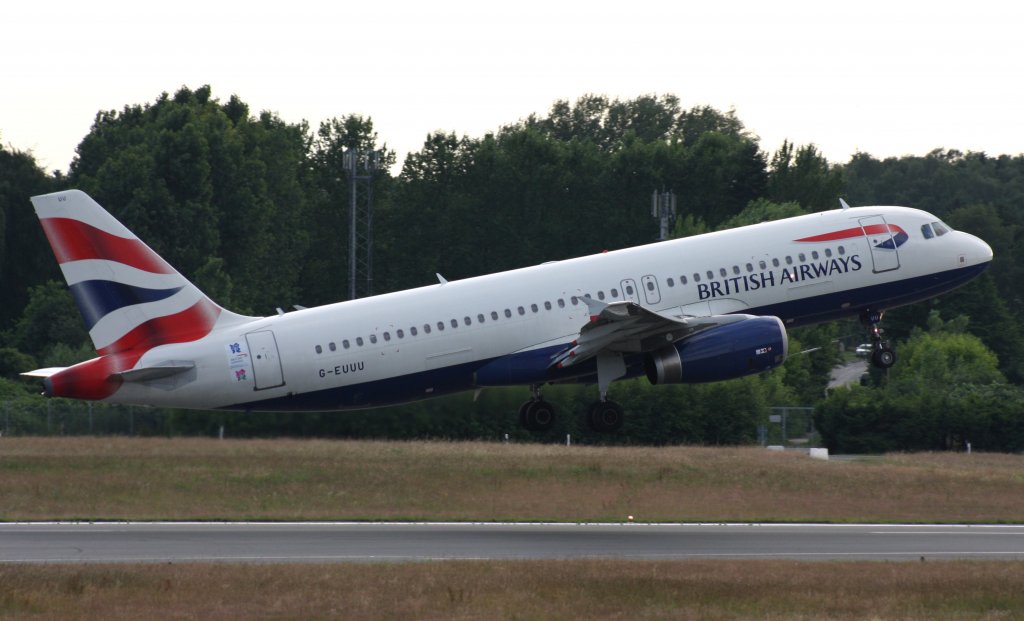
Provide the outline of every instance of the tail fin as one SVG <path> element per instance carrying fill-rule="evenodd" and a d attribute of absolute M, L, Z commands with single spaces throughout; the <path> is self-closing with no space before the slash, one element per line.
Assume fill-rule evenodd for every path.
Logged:
<path fill-rule="evenodd" d="M 31 200 L 98 353 L 103 356 L 132 350 L 139 353 L 159 345 L 197 340 L 209 334 L 215 326 L 250 319 L 227 311 L 211 300 L 85 193 L 76 189 L 34 197 Z"/>

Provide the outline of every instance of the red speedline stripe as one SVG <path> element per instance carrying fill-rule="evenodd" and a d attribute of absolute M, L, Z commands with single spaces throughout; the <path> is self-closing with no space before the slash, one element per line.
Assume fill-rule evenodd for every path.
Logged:
<path fill-rule="evenodd" d="M 45 218 L 40 221 L 57 259 L 60 265 L 71 261 L 91 259 L 103 259 L 122 263 L 147 272 L 165 274 L 175 273 L 173 268 L 154 252 L 138 239 L 127 239 L 113 235 L 80 221 L 66 218 Z"/>
<path fill-rule="evenodd" d="M 892 233 L 902 232 L 900 228 L 893 225 L 875 224 L 864 227 L 857 227 L 811 237 L 802 238 L 794 241 L 801 242 L 816 242 L 833 241 L 868 235 Z"/>
<path fill-rule="evenodd" d="M 209 300 L 204 298 L 191 307 L 179 313 L 149 320 L 139 325 L 111 344 L 98 351 L 102 356 L 130 350 L 146 351 L 159 345 L 195 341 L 210 333 L 221 309 Z"/>

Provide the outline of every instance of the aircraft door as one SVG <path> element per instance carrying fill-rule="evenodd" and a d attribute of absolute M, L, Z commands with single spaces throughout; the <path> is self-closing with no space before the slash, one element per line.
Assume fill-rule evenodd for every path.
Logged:
<path fill-rule="evenodd" d="M 649 305 L 653 305 L 658 304 L 661 300 L 660 290 L 658 286 L 657 279 L 654 275 L 644 275 L 641 280 L 646 300 Z"/>
<path fill-rule="evenodd" d="M 634 279 L 623 279 L 620 284 L 624 299 L 640 304 L 639 292 Z"/>
<path fill-rule="evenodd" d="M 887 224 L 881 215 L 858 219 L 867 240 L 872 258 L 874 273 L 897 270 L 900 266 L 896 240 L 893 235 L 891 227 Z"/>
<path fill-rule="evenodd" d="M 272 331 L 260 331 L 246 334 L 246 340 L 249 347 L 250 357 L 252 362 L 255 386 L 253 390 L 262 390 L 281 386 L 285 384 L 282 367 L 275 337 Z"/>

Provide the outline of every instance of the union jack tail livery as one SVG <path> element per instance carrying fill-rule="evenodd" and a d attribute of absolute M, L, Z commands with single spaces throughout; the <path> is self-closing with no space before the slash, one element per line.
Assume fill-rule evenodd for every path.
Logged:
<path fill-rule="evenodd" d="M 85 193 L 72 190 L 32 198 L 32 203 L 86 325 L 99 358 L 66 370 L 58 369 L 41 370 L 37 375 L 48 377 L 48 392 L 71 397 L 60 390 L 64 374 L 78 369 L 74 376 L 84 372 L 110 375 L 131 368 L 145 352 L 159 345 L 195 341 L 209 334 L 218 323 L 234 323 L 247 318 L 226 311 L 210 299 Z M 103 381 L 103 388 L 90 390 L 89 398 L 102 398 L 117 389 L 117 381 Z"/>

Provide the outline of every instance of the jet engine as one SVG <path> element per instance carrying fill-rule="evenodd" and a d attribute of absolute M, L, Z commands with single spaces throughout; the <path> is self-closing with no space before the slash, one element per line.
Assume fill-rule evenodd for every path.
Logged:
<path fill-rule="evenodd" d="M 786 330 L 781 320 L 777 316 L 757 317 L 704 330 L 646 355 L 644 365 L 646 376 L 652 384 L 694 383 L 718 381 L 736 378 L 769 370 L 783 364 L 788 354 L 788 342 Z"/>

